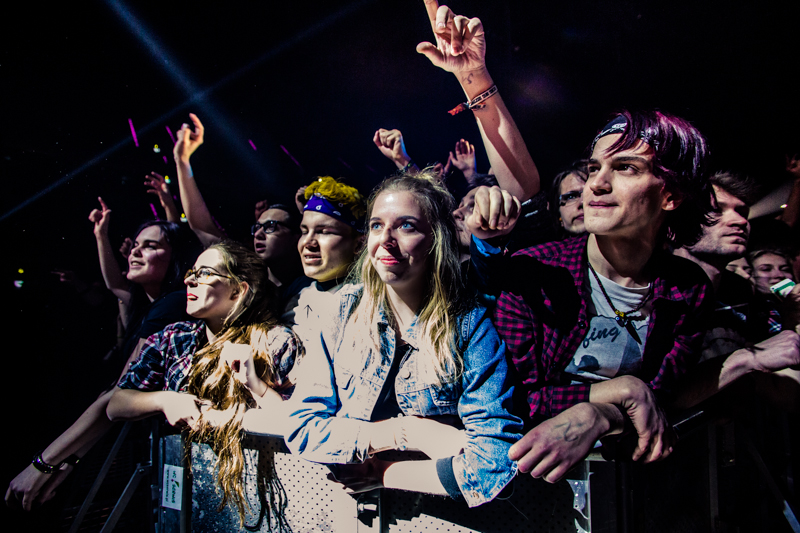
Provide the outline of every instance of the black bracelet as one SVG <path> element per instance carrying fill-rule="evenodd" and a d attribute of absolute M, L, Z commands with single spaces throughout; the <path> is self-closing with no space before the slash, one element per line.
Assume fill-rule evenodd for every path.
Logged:
<path fill-rule="evenodd" d="M 51 474 L 57 470 L 62 470 L 66 465 L 76 466 L 81 459 L 76 454 L 72 454 L 63 461 L 56 465 L 52 465 L 45 462 L 42 456 L 43 450 L 36 454 L 31 463 L 36 469 L 45 474 Z"/>

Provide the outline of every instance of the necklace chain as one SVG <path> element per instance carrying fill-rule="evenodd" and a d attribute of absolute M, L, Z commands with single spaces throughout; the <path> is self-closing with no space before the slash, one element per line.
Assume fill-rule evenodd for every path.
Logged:
<path fill-rule="evenodd" d="M 627 316 L 638 311 L 643 307 L 650 298 L 652 294 L 652 284 L 651 282 L 649 291 L 637 306 L 629 311 L 625 312 L 618 310 L 614 305 L 598 275 L 592 266 L 590 262 L 587 261 L 588 266 L 599 286 L 601 291 L 609 305 L 616 315 L 615 319 L 622 327 L 626 327 L 631 319 Z"/>

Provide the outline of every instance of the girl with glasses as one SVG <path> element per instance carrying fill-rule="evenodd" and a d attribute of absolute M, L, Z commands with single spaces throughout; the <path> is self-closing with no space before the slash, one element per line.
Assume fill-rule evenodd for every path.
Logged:
<path fill-rule="evenodd" d="M 233 242 L 223 242 L 208 247 L 185 276 L 187 311 L 195 320 L 173 324 L 148 338 L 139 358 L 119 382 L 107 410 L 111 420 L 133 420 L 162 413 L 171 425 L 188 428 L 191 440 L 208 443 L 217 455 L 218 479 L 223 491 L 223 502 L 232 501 L 244 521 L 246 501 L 242 481 L 245 463 L 241 445 L 242 421 L 248 409 L 276 409 L 292 390 L 289 375 L 298 352 L 298 344 L 290 329 L 277 325 L 271 308 L 275 300 L 276 288 L 267 278 L 265 265 L 256 254 Z"/>

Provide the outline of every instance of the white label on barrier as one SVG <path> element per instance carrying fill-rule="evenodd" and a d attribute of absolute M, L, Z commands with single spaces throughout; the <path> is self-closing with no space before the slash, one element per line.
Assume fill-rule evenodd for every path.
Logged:
<path fill-rule="evenodd" d="M 162 499 L 161 506 L 177 510 L 181 510 L 183 482 L 183 468 L 165 464 L 163 476 Z"/>

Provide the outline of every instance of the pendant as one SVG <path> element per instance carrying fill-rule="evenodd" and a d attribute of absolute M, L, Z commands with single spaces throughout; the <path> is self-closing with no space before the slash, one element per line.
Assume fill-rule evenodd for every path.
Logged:
<path fill-rule="evenodd" d="M 634 325 L 632 324 L 631 319 L 625 316 L 625 313 L 619 311 L 615 311 L 616 315 L 615 319 L 618 324 L 627 331 L 633 340 L 638 344 L 642 344 L 641 340 L 636 330 Z"/>

